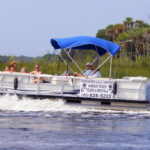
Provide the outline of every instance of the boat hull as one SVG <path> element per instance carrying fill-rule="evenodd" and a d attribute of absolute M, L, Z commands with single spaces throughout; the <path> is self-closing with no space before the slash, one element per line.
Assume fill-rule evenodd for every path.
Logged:
<path fill-rule="evenodd" d="M 56 100 L 61 99 L 65 102 L 63 103 L 90 107 L 97 108 L 114 108 L 112 109 L 121 108 L 143 108 L 147 109 L 149 107 L 149 103 L 150 95 L 146 96 L 150 93 L 150 87 L 147 83 L 147 78 L 128 78 L 120 79 L 98 78 L 80 78 L 61 76 L 41 75 L 36 77 L 39 79 L 41 78 L 46 79 L 47 83 L 34 83 L 34 76 L 30 74 L 12 73 L 6 73 L 2 72 L 4 73 L 0 73 L 0 94 L 2 95 L 7 94 L 12 95 L 16 95 L 20 98 L 24 97 L 28 97 L 34 99 L 45 99 Z"/>

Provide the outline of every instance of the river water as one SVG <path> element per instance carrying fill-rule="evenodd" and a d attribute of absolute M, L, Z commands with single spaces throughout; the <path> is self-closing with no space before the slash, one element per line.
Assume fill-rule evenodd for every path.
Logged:
<path fill-rule="evenodd" d="M 134 149 L 141 150 L 141 149 L 148 150 L 150 149 L 150 113 L 146 111 L 135 112 L 133 111 L 123 111 L 101 110 L 97 110 L 85 108 L 80 108 L 75 106 L 65 105 L 60 99 L 56 102 L 48 100 L 33 100 L 25 98 L 20 100 L 15 96 L 9 96 L 7 95 L 0 98 L 0 150 L 85 150 L 111 150 L 118 150 L 122 149 L 126 150 L 130 149 L 130 150 Z"/>

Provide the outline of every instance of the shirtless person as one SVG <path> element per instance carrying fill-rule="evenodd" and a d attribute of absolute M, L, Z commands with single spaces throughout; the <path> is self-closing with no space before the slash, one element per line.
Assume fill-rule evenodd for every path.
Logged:
<path fill-rule="evenodd" d="M 39 70 L 39 66 L 37 65 L 35 65 L 35 70 L 29 73 L 36 75 L 41 74 L 43 73 L 40 71 Z M 37 79 L 38 81 L 37 77 L 34 77 L 34 83 L 37 83 Z M 41 77 L 40 79 L 40 83 L 42 83 L 43 82 Z"/>
<path fill-rule="evenodd" d="M 12 63 L 11 61 L 11 66 L 10 71 L 13 72 L 18 72 L 17 67 L 17 63 L 13 61 Z"/>
<path fill-rule="evenodd" d="M 4 71 L 6 72 L 10 72 L 10 67 L 11 66 L 7 65 Z"/>

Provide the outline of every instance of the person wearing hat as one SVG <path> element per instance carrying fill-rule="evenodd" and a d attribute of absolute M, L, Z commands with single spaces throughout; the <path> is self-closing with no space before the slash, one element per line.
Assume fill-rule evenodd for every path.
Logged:
<path fill-rule="evenodd" d="M 29 73 L 36 75 L 41 74 L 43 73 L 39 70 L 39 66 L 37 65 L 35 65 L 35 70 Z M 34 77 L 34 83 L 37 83 L 37 77 Z M 40 80 L 41 84 L 43 81 L 43 79 L 41 77 Z"/>
<path fill-rule="evenodd" d="M 79 74 L 75 72 L 74 75 L 74 76 L 81 77 L 85 77 L 92 76 L 97 77 L 101 77 L 101 75 L 99 71 L 94 69 L 97 69 L 95 68 L 94 68 L 92 63 L 90 62 L 89 61 L 86 65 L 87 69 L 85 73 L 82 74 L 84 75 L 80 74 Z"/>

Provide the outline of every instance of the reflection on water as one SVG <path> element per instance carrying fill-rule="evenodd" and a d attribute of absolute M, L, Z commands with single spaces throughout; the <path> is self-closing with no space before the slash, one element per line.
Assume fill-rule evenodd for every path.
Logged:
<path fill-rule="evenodd" d="M 66 106 L 61 102 L 37 101 L 26 99 L 19 101 L 15 98 L 3 97 L 0 101 L 0 150 L 21 150 L 19 149 L 27 150 L 54 150 L 59 149 L 72 150 L 79 150 L 84 149 L 88 150 L 95 149 L 99 150 L 100 149 L 112 149 L 116 150 L 125 149 L 139 149 L 137 150 L 145 149 L 149 150 L 150 144 L 149 142 L 150 138 L 150 113 L 146 112 L 141 113 L 135 112 L 120 112 L 108 110 L 102 111 L 96 111 L 76 108 L 74 107 Z"/>

